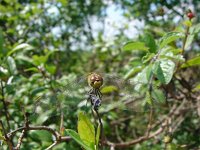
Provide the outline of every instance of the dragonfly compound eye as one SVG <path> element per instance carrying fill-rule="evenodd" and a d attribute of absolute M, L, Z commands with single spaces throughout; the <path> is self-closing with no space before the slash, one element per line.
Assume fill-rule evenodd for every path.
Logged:
<path fill-rule="evenodd" d="M 88 84 L 92 87 L 96 89 L 99 89 L 103 84 L 103 79 L 101 75 L 95 73 L 91 73 L 88 77 Z"/>

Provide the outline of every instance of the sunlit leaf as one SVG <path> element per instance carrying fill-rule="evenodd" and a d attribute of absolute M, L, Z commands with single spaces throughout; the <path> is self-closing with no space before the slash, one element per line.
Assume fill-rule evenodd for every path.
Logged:
<path fill-rule="evenodd" d="M 31 131 L 30 133 L 30 137 L 35 141 L 39 141 L 43 143 L 44 142 L 50 142 L 48 143 L 52 142 L 53 139 L 52 138 L 51 132 L 50 134 L 48 131 L 41 130 L 37 130 L 39 131 Z"/>
<path fill-rule="evenodd" d="M 166 99 L 166 97 L 163 92 L 162 90 L 157 89 L 153 89 L 152 94 L 152 98 L 156 101 L 162 103 L 164 103 Z"/>
<path fill-rule="evenodd" d="M 191 27 L 192 25 L 192 24 L 191 20 L 187 20 L 183 22 L 184 25 L 188 27 Z"/>
<path fill-rule="evenodd" d="M 119 89 L 115 86 L 111 85 L 109 86 L 105 86 L 101 89 L 101 93 L 106 94 L 114 92 L 117 92 L 118 90 Z"/>
<path fill-rule="evenodd" d="M 95 131 L 94 127 L 92 123 L 88 117 L 84 112 L 79 112 L 78 117 L 78 133 L 83 142 L 90 147 L 93 147 L 95 143 Z"/>
<path fill-rule="evenodd" d="M 130 70 L 125 76 L 124 79 L 126 80 L 132 78 L 134 76 L 144 68 L 144 66 L 137 66 L 139 67 L 135 67 Z"/>
<path fill-rule="evenodd" d="M 195 88 L 194 87 L 192 91 L 200 91 L 200 83 L 196 85 Z"/>
<path fill-rule="evenodd" d="M 16 51 L 23 50 L 27 51 L 28 50 L 32 50 L 35 48 L 30 45 L 26 43 L 23 43 L 18 45 L 9 52 L 8 55 L 9 56 L 16 52 Z"/>
<path fill-rule="evenodd" d="M 99 143 L 100 136 L 101 132 L 101 126 L 102 125 L 98 124 L 96 138 L 96 145 L 100 144 Z"/>
<path fill-rule="evenodd" d="M 48 88 L 44 87 L 39 87 L 37 88 L 36 88 L 29 93 L 33 96 L 34 96 L 39 93 L 42 92 Z"/>
<path fill-rule="evenodd" d="M 55 74 L 56 70 L 56 66 L 52 65 L 45 65 L 46 70 L 51 74 Z"/>
<path fill-rule="evenodd" d="M 148 33 L 147 33 L 143 36 L 142 41 L 142 43 L 143 41 L 148 48 L 149 46 L 149 50 L 151 53 L 155 53 L 157 51 L 157 47 L 156 43 L 152 34 Z"/>
<path fill-rule="evenodd" d="M 73 130 L 69 129 L 67 129 L 65 130 L 68 135 L 72 138 L 82 147 L 86 150 L 94 150 L 94 148 L 92 148 L 85 144 L 81 138 L 80 137 L 78 133 Z"/>
<path fill-rule="evenodd" d="M 33 67 L 23 70 L 27 72 L 31 71 L 35 72 L 39 72 L 38 68 L 34 67 Z"/>
<path fill-rule="evenodd" d="M 47 61 L 47 57 L 45 56 L 43 56 L 33 55 L 32 59 L 33 57 L 33 63 L 37 66 L 43 64 Z"/>
<path fill-rule="evenodd" d="M 149 62 L 155 55 L 154 53 L 148 53 L 142 58 L 142 62 L 145 63 Z"/>
<path fill-rule="evenodd" d="M 9 56 L 8 58 L 7 56 L 7 60 L 9 71 L 12 75 L 18 74 L 16 73 L 18 72 L 17 69 L 16 64 L 14 59 L 13 58 Z"/>
<path fill-rule="evenodd" d="M 123 50 L 128 51 L 137 50 L 148 51 L 149 48 L 145 46 L 145 43 L 141 42 L 129 42 L 127 43 L 123 46 Z"/>
<path fill-rule="evenodd" d="M 183 38 L 184 36 L 184 34 L 179 32 L 170 32 L 166 34 L 161 38 L 159 48 L 161 49 L 167 45 L 168 44 L 180 38 Z"/>
<path fill-rule="evenodd" d="M 189 60 L 183 64 L 182 63 L 181 68 L 185 68 L 195 66 L 200 65 L 200 56 L 198 56 Z"/>
<path fill-rule="evenodd" d="M 160 82 L 164 84 L 168 84 L 171 80 L 173 75 L 175 66 L 174 62 L 168 59 L 164 59 L 160 61 L 155 64 L 153 72 L 154 72 L 156 76 L 159 80 Z"/>

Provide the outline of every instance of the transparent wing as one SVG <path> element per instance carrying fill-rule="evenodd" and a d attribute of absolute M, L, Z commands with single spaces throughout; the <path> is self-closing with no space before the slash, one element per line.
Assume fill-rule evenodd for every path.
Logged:
<path fill-rule="evenodd" d="M 77 77 L 75 76 L 66 76 L 51 84 L 50 88 L 48 88 L 46 93 L 42 95 L 36 95 L 35 100 L 33 111 L 32 118 L 36 120 L 37 124 L 42 122 L 48 124 L 48 121 L 54 119 L 54 122 L 58 122 L 62 113 L 66 114 L 65 115 L 73 111 L 77 111 L 78 109 L 82 109 L 86 107 L 86 100 L 88 96 L 88 91 L 92 88 L 87 85 L 86 76 Z M 117 111 L 123 114 L 140 114 L 145 112 L 149 113 L 150 109 L 149 105 L 145 105 L 147 100 L 145 99 L 147 98 L 146 93 L 141 90 L 141 86 L 144 85 L 144 81 L 124 80 L 119 76 L 108 74 L 102 74 L 104 81 L 104 83 L 100 90 L 103 95 L 101 105 L 99 110 L 102 114 L 106 114 L 108 112 Z M 145 86 L 143 90 L 145 91 Z"/>
<path fill-rule="evenodd" d="M 70 112 L 78 110 L 78 107 L 83 107 L 85 103 L 85 100 L 87 96 L 87 92 L 89 88 L 86 83 L 85 77 L 83 76 L 78 78 L 74 75 L 69 75 L 71 76 L 65 76 L 62 78 L 53 82 L 49 86 L 46 90 L 46 92 L 39 93 L 33 98 L 34 104 L 31 108 L 30 107 L 31 111 L 30 119 L 35 121 L 37 125 L 38 124 L 48 124 L 48 122 L 52 122 L 52 118 L 53 120 L 54 118 L 55 122 L 59 122 L 60 116 L 63 112 L 63 114 L 67 114 Z"/>

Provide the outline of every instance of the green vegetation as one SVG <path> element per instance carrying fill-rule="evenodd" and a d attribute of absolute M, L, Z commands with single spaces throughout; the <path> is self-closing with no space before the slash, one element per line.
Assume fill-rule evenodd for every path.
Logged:
<path fill-rule="evenodd" d="M 199 94 L 200 86 L 200 51 L 199 34 L 200 28 L 199 19 L 200 13 L 198 1 L 178 1 L 174 0 L 166 1 L 137 1 L 129 0 L 121 1 L 115 0 L 111 1 L 103 0 L 80 0 L 76 1 L 64 0 L 0 0 L 0 149 L 41 150 L 45 149 L 64 150 L 73 150 L 80 149 L 93 150 L 122 149 L 133 150 L 159 149 L 173 150 L 200 149 L 200 98 Z M 96 76 L 87 83 L 87 77 L 92 72 L 97 72 Z"/>

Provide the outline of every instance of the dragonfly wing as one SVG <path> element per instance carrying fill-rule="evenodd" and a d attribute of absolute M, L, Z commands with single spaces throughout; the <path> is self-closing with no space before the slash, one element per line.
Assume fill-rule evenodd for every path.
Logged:
<path fill-rule="evenodd" d="M 72 109 L 76 110 L 79 103 L 83 100 L 84 100 L 87 94 L 86 90 L 89 88 L 86 85 L 85 79 L 86 78 L 82 77 L 77 78 L 76 76 L 65 76 L 60 79 L 53 82 L 45 93 L 39 93 L 34 100 L 34 105 L 31 117 L 34 119 L 39 120 L 39 123 L 44 122 L 50 118 L 57 116 L 60 116 L 61 113 L 65 113 L 71 111 Z M 39 119 L 42 118 L 44 119 Z"/>

